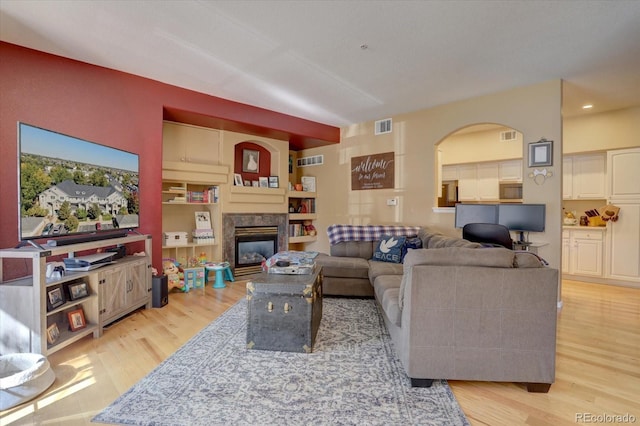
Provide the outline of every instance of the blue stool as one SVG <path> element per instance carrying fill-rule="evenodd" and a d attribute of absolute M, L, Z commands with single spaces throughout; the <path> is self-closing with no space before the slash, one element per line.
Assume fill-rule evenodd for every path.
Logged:
<path fill-rule="evenodd" d="M 208 281 L 208 271 L 215 271 L 215 282 L 212 288 L 225 288 L 224 277 L 225 275 L 227 280 L 233 282 L 234 278 L 230 268 L 229 262 L 221 262 L 217 263 L 213 263 L 205 264 L 204 266 L 207 273 L 205 275 L 205 285 Z"/>

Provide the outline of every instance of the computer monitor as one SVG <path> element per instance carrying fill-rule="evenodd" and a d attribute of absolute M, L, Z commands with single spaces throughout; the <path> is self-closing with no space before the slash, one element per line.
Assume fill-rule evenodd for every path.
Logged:
<path fill-rule="evenodd" d="M 498 211 L 498 223 L 504 225 L 510 230 L 520 232 L 520 241 L 524 241 L 524 232 L 544 232 L 545 228 L 546 208 L 546 204 L 500 204 Z"/>
<path fill-rule="evenodd" d="M 494 224 L 498 223 L 498 204 L 466 204 L 460 203 L 455 205 L 455 228 L 462 228 L 469 223 L 487 223 Z"/>

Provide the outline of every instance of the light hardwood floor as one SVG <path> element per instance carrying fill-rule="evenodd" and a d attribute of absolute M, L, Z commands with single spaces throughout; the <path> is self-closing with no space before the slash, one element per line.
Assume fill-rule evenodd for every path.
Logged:
<path fill-rule="evenodd" d="M 559 313 L 556 381 L 547 394 L 530 394 L 519 384 L 451 381 L 450 386 L 472 425 L 570 425 L 595 422 L 598 418 L 588 416 L 632 415 L 636 425 L 640 423 L 640 290 L 570 281 L 563 281 L 563 310 Z M 50 389 L 33 401 L 0 413 L 0 424 L 86 425 L 93 416 L 148 373 L 207 324 L 245 295 L 244 282 L 238 281 L 221 290 L 209 288 L 188 293 L 170 293 L 170 304 L 160 309 L 141 310 L 110 327 L 100 339 L 87 338 L 51 355 L 49 359 L 56 373 L 56 380 Z M 179 400 L 167 400 L 167 404 L 180 404 Z"/>

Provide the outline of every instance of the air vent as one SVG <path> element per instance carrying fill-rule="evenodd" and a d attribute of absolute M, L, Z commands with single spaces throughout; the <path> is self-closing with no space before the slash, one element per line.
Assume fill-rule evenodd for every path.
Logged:
<path fill-rule="evenodd" d="M 375 121 L 375 135 L 390 133 L 392 132 L 392 120 L 393 119 L 389 118 L 387 119 Z"/>
<path fill-rule="evenodd" d="M 311 166 L 322 165 L 324 161 L 323 162 L 324 156 L 322 155 L 316 155 L 314 156 L 298 158 L 297 161 L 297 167 L 304 167 Z"/>
<path fill-rule="evenodd" d="M 509 130 L 511 131 L 502 131 L 500 134 L 500 141 L 504 142 L 511 141 L 515 141 L 517 138 L 517 131 L 513 130 Z"/>

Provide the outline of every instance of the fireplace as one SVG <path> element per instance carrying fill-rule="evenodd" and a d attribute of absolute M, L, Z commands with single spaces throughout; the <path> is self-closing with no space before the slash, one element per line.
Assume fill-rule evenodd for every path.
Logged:
<path fill-rule="evenodd" d="M 261 271 L 261 256 L 267 258 L 279 251 L 284 251 L 288 249 L 288 215 L 279 213 L 223 213 L 222 221 L 223 235 L 222 241 L 223 260 L 228 261 L 233 269 L 234 275 L 250 274 Z"/>
<path fill-rule="evenodd" d="M 235 259 L 234 270 L 236 275 L 252 274 L 261 271 L 262 262 L 272 256 L 277 252 L 278 235 L 278 226 L 263 227 L 259 226 L 252 226 L 248 227 L 235 227 Z"/>

